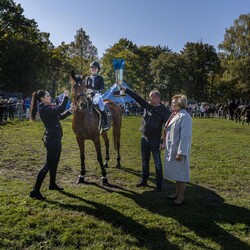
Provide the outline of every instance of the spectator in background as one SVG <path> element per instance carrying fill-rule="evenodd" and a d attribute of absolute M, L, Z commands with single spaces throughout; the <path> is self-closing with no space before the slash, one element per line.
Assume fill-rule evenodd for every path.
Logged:
<path fill-rule="evenodd" d="M 16 106 L 18 119 L 21 120 L 23 119 L 22 115 L 23 117 L 23 100 L 22 99 L 18 99 L 17 102 Z"/>
<path fill-rule="evenodd" d="M 5 122 L 7 122 L 8 114 L 8 99 L 5 99 L 3 103 L 3 117 Z"/>
<path fill-rule="evenodd" d="M 31 104 L 30 99 L 28 96 L 25 101 L 26 116 L 26 119 L 30 119 L 30 106 Z"/>
<path fill-rule="evenodd" d="M 0 123 L 4 122 L 3 121 L 4 113 L 4 99 L 0 99 Z"/>
<path fill-rule="evenodd" d="M 10 98 L 8 102 L 8 107 L 9 119 L 13 121 L 14 119 L 15 105 L 15 104 L 12 98 Z"/>

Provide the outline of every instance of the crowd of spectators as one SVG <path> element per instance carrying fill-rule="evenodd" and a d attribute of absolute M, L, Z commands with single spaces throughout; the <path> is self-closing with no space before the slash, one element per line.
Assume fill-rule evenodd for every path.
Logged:
<path fill-rule="evenodd" d="M 16 115 L 18 120 L 29 119 L 30 117 L 30 98 L 28 97 L 24 99 L 12 98 L 5 98 L 7 99 L 0 98 L 0 124 L 1 124 L 7 123 L 8 119 L 10 121 L 14 121 Z"/>

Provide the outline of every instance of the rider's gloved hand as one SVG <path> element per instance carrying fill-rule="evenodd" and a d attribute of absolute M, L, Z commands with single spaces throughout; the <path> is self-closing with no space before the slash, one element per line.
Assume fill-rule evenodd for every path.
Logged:
<path fill-rule="evenodd" d="M 91 93 L 91 97 L 94 97 L 96 93 L 97 92 L 93 91 Z"/>

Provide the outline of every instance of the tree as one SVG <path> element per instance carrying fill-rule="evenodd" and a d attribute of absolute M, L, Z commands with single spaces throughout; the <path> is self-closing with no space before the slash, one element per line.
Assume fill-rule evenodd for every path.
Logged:
<path fill-rule="evenodd" d="M 80 28 L 77 32 L 75 36 L 75 41 L 70 43 L 69 50 L 69 55 L 71 58 L 71 62 L 73 66 L 74 64 L 74 69 L 78 72 L 82 74 L 84 74 L 88 72 L 90 62 L 97 59 L 97 48 L 91 43 L 90 38 L 82 28 Z"/>
<path fill-rule="evenodd" d="M 126 82 L 130 85 L 128 86 L 132 88 L 139 86 L 138 75 L 139 64 L 138 63 L 139 56 L 138 55 L 138 47 L 130 41 L 124 38 L 121 38 L 118 42 L 108 49 L 107 49 L 102 58 L 102 73 L 105 79 L 106 85 L 108 87 L 112 86 L 113 83 L 115 83 L 115 74 L 114 72 L 112 60 L 115 58 L 125 58 L 124 81 Z"/>
<path fill-rule="evenodd" d="M 163 98 L 169 101 L 171 100 L 173 95 L 182 92 L 182 73 L 183 63 L 179 55 L 179 54 L 171 52 L 164 52 L 160 54 L 158 58 L 152 61 L 151 66 L 151 73 L 154 77 L 155 88 L 156 86 L 159 91 L 160 91 Z"/>
<path fill-rule="evenodd" d="M 69 74 L 73 67 L 70 63 L 70 61 L 68 55 L 68 51 L 69 45 L 67 45 L 63 42 L 61 45 L 56 48 L 52 48 L 50 55 L 50 67 L 52 87 L 51 95 L 54 96 L 59 93 L 56 92 L 62 92 L 66 82 L 69 82 Z"/>
<path fill-rule="evenodd" d="M 27 94 L 44 85 L 47 81 L 48 63 L 49 51 L 52 47 L 48 33 L 40 32 L 35 21 L 28 19 L 23 16 L 23 10 L 20 4 L 16 5 L 12 0 L 3 0 L 0 4 L 0 88 L 6 91 L 19 91 Z"/>
<path fill-rule="evenodd" d="M 209 76 L 210 78 L 212 71 L 214 75 L 219 71 L 220 63 L 218 56 L 214 47 L 208 44 L 203 44 L 202 42 L 194 43 L 188 43 L 184 47 L 180 54 L 185 63 L 185 80 L 186 84 L 185 89 L 188 97 L 200 101 L 211 101 L 211 87 L 213 88 L 213 80 L 211 85 L 211 79 L 209 82 Z"/>
<path fill-rule="evenodd" d="M 224 82 L 227 82 L 229 89 L 228 94 L 228 98 L 238 98 L 242 97 L 245 99 L 249 98 L 250 94 L 250 14 L 245 15 L 240 15 L 238 19 L 235 20 L 233 26 L 226 30 L 223 42 L 219 44 L 219 48 L 221 49 L 222 53 L 222 65 L 224 69 L 224 73 L 222 77 Z"/>
<path fill-rule="evenodd" d="M 154 80 L 154 74 L 152 74 L 151 66 L 151 62 L 157 58 L 161 53 L 166 52 L 170 52 L 170 51 L 167 47 L 163 47 L 159 46 L 140 46 L 138 51 L 139 59 L 139 76 L 140 88 L 140 92 L 144 97 L 148 96 L 148 92 L 149 92 L 153 89 L 158 88 L 158 86 Z"/>

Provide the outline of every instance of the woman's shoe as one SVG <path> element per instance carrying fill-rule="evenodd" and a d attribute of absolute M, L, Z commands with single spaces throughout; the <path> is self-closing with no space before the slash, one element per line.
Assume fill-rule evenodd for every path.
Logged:
<path fill-rule="evenodd" d="M 49 186 L 49 190 L 56 190 L 61 191 L 65 189 L 61 187 L 60 187 L 56 184 L 51 185 Z"/>
<path fill-rule="evenodd" d="M 47 198 L 43 196 L 42 195 L 40 192 L 40 191 L 33 190 L 31 191 L 29 196 L 32 198 L 43 201 L 44 200 Z"/>
<path fill-rule="evenodd" d="M 175 200 L 172 205 L 175 206 L 181 206 L 184 202 L 184 200 L 180 201 Z"/>
<path fill-rule="evenodd" d="M 170 195 L 169 194 L 168 199 L 173 200 L 177 198 L 177 195 L 173 194 L 174 195 Z"/>

